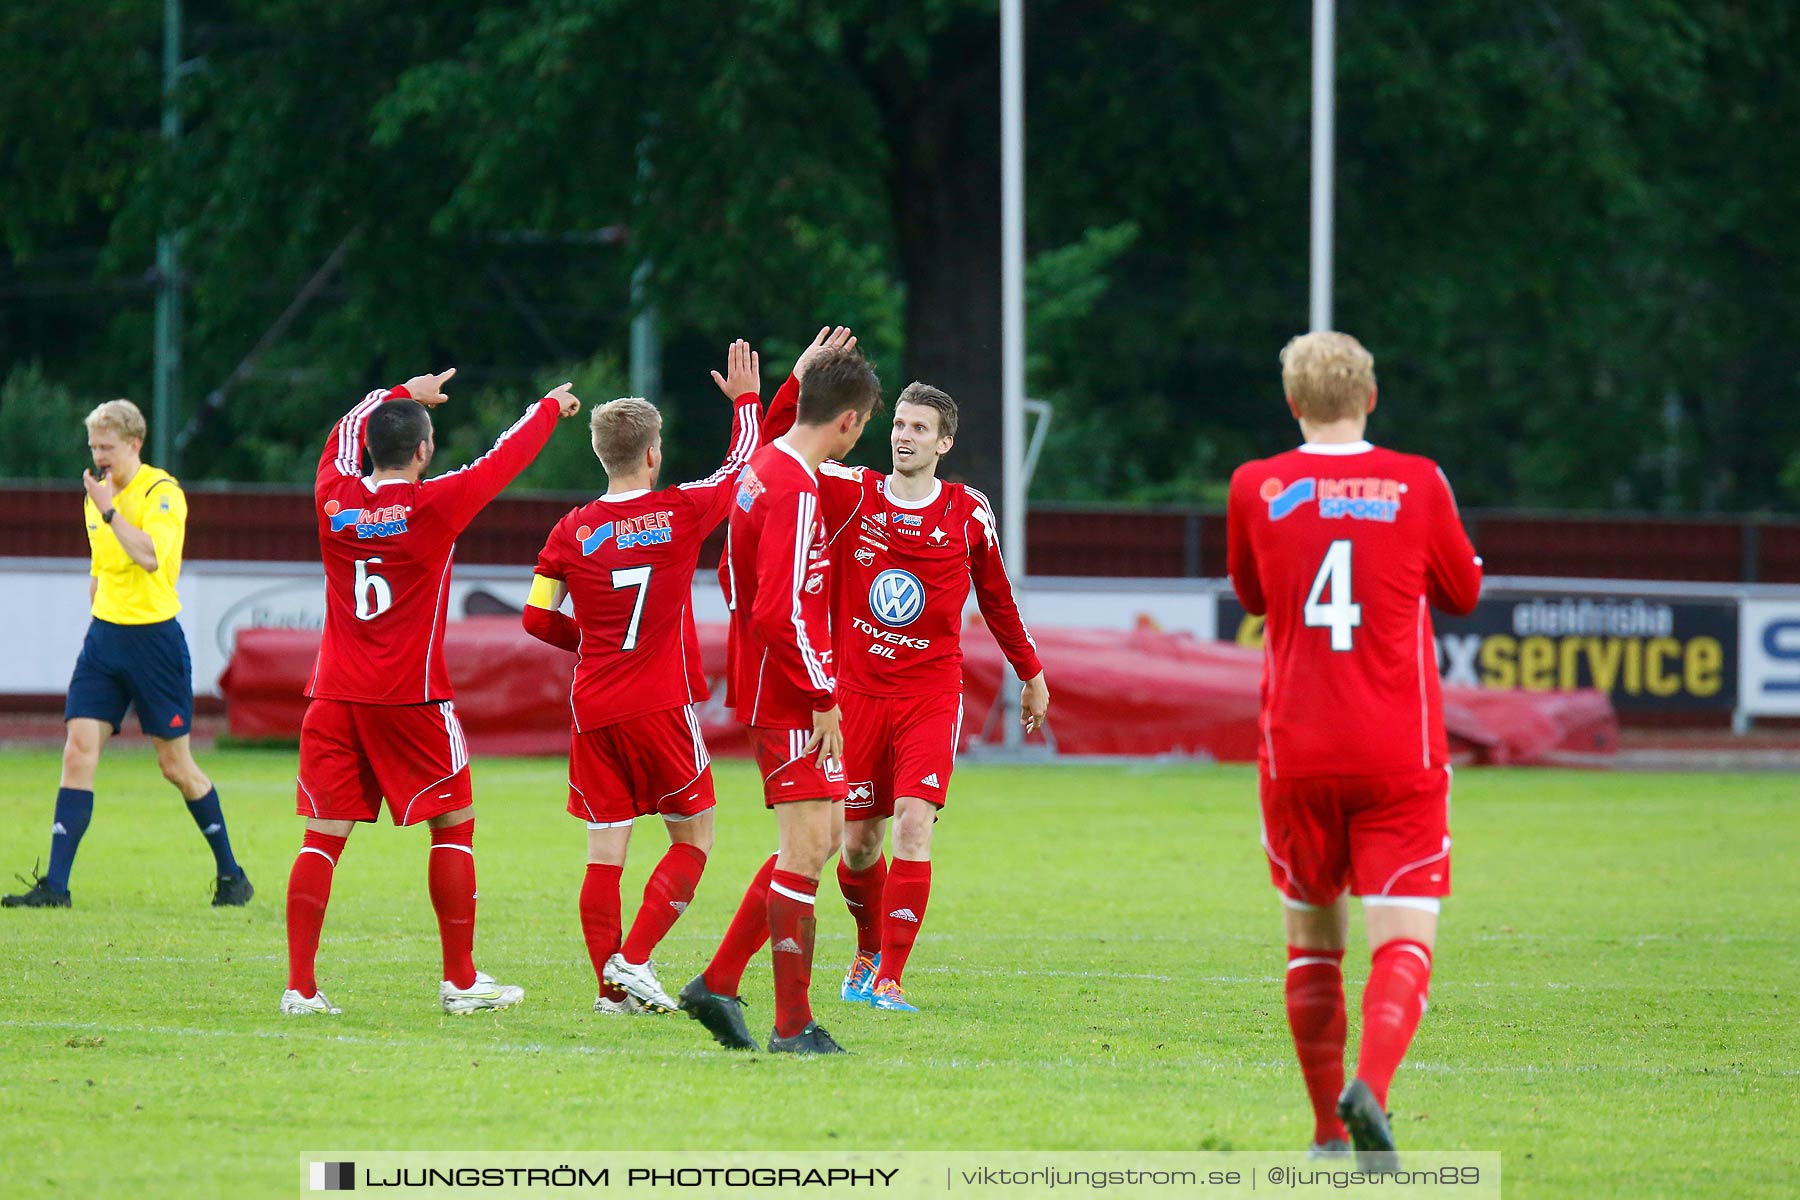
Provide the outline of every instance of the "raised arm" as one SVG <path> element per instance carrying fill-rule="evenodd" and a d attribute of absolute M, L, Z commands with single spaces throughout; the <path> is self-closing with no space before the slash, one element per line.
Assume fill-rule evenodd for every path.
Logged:
<path fill-rule="evenodd" d="M 763 420 L 760 435 L 760 444 L 766 444 L 789 431 L 796 422 L 800 387 L 808 366 L 824 349 L 853 348 L 858 340 L 848 327 L 826 327 L 822 328 L 797 359 L 790 375 L 777 391 Z"/>
<path fill-rule="evenodd" d="M 326 439 L 316 475 L 315 490 L 341 477 L 358 478 L 363 474 L 362 463 L 367 419 L 377 406 L 391 398 L 410 398 L 410 394 L 403 385 L 392 389 L 377 389 L 370 392 L 336 423 Z"/>
<path fill-rule="evenodd" d="M 680 485 L 679 489 L 695 505 L 701 516 L 700 527 L 709 532 L 728 514 L 738 476 L 759 444 L 758 426 L 762 416 L 760 405 L 760 356 L 741 338 L 728 349 L 727 373 L 711 372 L 714 382 L 734 404 L 733 423 L 728 451 L 720 468 L 706 478 Z"/>
<path fill-rule="evenodd" d="M 414 399 L 431 408 L 447 400 L 442 386 L 456 374 L 454 366 L 442 372 L 419 375 L 396 387 L 371 391 L 337 422 L 326 439 L 316 475 L 315 489 L 341 477 L 358 478 L 362 476 L 362 457 L 365 446 L 367 419 L 378 405 L 392 399 Z"/>
<path fill-rule="evenodd" d="M 446 519 L 457 529 L 465 528 L 488 503 L 530 464 L 546 444 L 559 418 L 570 418 L 580 411 L 580 401 L 570 392 L 571 384 L 563 383 L 547 394 L 498 437 L 488 452 L 464 468 L 424 481 L 436 502 L 443 505 Z"/>

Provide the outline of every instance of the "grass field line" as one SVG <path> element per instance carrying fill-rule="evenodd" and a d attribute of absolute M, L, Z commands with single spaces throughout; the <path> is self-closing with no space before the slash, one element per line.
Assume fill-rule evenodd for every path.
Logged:
<path fill-rule="evenodd" d="M 1406 1069 L 1462 1076 L 1543 1076 L 1609 1074 L 1663 1078 L 1674 1076 L 1749 1076 L 1753 1078 L 1797 1078 L 1800 1069 L 1753 1069 L 1732 1063 L 1707 1067 L 1667 1067 L 1650 1063 L 1442 1063 L 1407 1060 Z M 1000 1067 L 1029 1070 L 1063 1070 L 1072 1067 L 1092 1067 L 1096 1061 L 1120 1068 L 1166 1070 L 1182 1066 L 1210 1070 L 1261 1070 L 1265 1072 L 1287 1072 L 1293 1066 L 1290 1060 L 1254 1060 L 1185 1054 L 1152 1060 L 1121 1061 L 1116 1058 L 1077 1058 L 1071 1054 L 1057 1058 L 966 1058 L 957 1054 L 919 1058 L 900 1054 L 880 1060 L 882 1065 L 968 1069 Z M 350 1033 L 311 1034 L 279 1029 L 196 1029 L 182 1025 L 110 1025 L 97 1022 L 49 1022 L 43 1020 L 0 1020 L 0 1026 L 9 1029 L 86 1029 L 105 1034 L 154 1034 L 176 1038 L 250 1038 L 267 1042 L 333 1042 L 395 1049 L 408 1043 Z M 570 1054 L 587 1058 L 663 1058 L 685 1060 L 737 1061 L 736 1052 L 719 1050 L 705 1042 L 683 1050 L 637 1042 L 614 1045 L 483 1042 L 467 1048 L 485 1054 L 516 1054 L 530 1059 L 543 1054 Z M 316 1023 L 318 1018 L 289 1018 Z"/>
<path fill-rule="evenodd" d="M 1487 1064 L 1407 1061 L 1406 1069 L 1435 1073 L 1485 1075 L 1613 1074 L 1652 1077 L 1700 1075 L 1783 1078 L 1800 1077 L 1800 1069 L 1754 1069 L 1735 1064 L 1680 1067 L 1650 1064 Z M 80 1029 L 115 1035 L 140 1034 L 181 1037 L 205 1037 L 308 1042 L 319 1041 L 402 1049 L 410 1044 L 396 1037 L 359 1036 L 354 1034 L 312 1034 L 277 1029 L 251 1030 L 0 1019 L 0 1028 L 71 1030 Z M 729 1062 L 734 1054 L 703 1044 L 680 1050 L 639 1043 L 610 1045 L 483 1042 L 468 1048 L 482 1052 L 534 1056 L 550 1053 L 583 1056 L 641 1056 L 676 1059 L 716 1059 Z M 1123 1062 L 1109 1055 L 1105 1060 L 1115 1067 L 1141 1067 L 1165 1070 L 1174 1067 L 1285 1072 L 1293 1066 L 1289 1060 L 1255 1060 L 1189 1055 Z M 1004 1067 L 1045 1070 L 1092 1065 L 1093 1059 L 1068 1056 L 1053 1058 L 912 1058 L 904 1055 L 881 1060 L 885 1063 L 982 1068 Z M 439 1049 L 442 1042 L 413 1043 Z M 319 1018 L 287 1018 L 318 1024 Z"/>
<path fill-rule="evenodd" d="M 1280 975 L 1244 976 L 1219 975 L 1175 976 L 1162 974 L 1076 970 L 1045 970 L 922 965 L 910 968 L 913 975 L 980 976 L 1015 978 L 1063 978 L 1193 984 L 1272 987 L 1285 982 Z M 1435 991 L 1465 988 L 1588 992 L 1626 990 L 1644 990 L 1764 995 L 1771 985 L 1706 983 L 1672 984 L 1665 980 L 1638 982 L 1475 980 L 1439 977 L 1431 983 Z M 215 955 L 145 955 L 110 958 L 105 961 L 125 963 L 214 964 L 220 961 Z M 230 962 L 286 962 L 286 955 L 253 955 L 233 954 Z M 1364 981 L 1362 976 L 1348 971 L 1345 975 L 1346 986 L 1355 987 Z M 414 962 L 422 967 L 436 958 L 422 953 Z"/>

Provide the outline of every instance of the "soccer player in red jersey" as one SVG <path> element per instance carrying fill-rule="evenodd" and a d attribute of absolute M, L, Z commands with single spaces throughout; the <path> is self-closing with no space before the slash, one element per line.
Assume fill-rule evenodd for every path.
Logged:
<path fill-rule="evenodd" d="M 841 842 L 844 796 L 843 743 L 833 667 L 830 598 L 833 571 L 819 509 L 820 464 L 849 451 L 880 399 L 880 383 L 872 367 L 851 347 L 824 349 L 810 359 L 799 388 L 797 422 L 789 432 L 756 451 L 738 480 L 730 515 L 731 695 L 739 720 L 748 725 L 764 782 L 765 804 L 776 811 L 780 850 L 757 874 L 709 967 L 682 990 L 680 1004 L 726 1046 L 752 1048 L 737 992 L 743 969 L 765 940 L 771 942 L 775 984 L 775 1027 L 767 1047 L 773 1053 L 837 1053 L 842 1049 L 812 1018 L 809 998 L 818 878 Z"/>
<path fill-rule="evenodd" d="M 429 408 L 443 403 L 450 372 L 415 377 L 399 388 L 372 392 L 338 422 L 325 444 L 314 485 L 326 588 L 326 621 L 301 733 L 297 810 L 307 821 L 304 842 L 290 876 L 287 903 L 289 976 L 280 1011 L 291 1016 L 339 1012 L 316 987 L 315 959 L 334 869 L 355 823 L 377 820 L 383 796 L 396 825 L 426 822 L 433 831 L 427 880 L 444 950 L 440 1005 L 449 1014 L 508 1007 L 522 1000 L 522 988 L 500 985 L 473 967 L 472 954 L 476 892 L 473 847 L 474 820 L 466 744 L 456 716 L 444 654 L 444 630 L 454 542 L 485 505 L 530 463 L 547 442 L 558 419 L 573 416 L 581 407 L 566 383 L 553 390 L 499 437 L 489 452 L 464 469 L 422 480 L 435 448 Z M 364 477 L 360 463 L 366 446 L 375 470 Z"/>
<path fill-rule="evenodd" d="M 845 841 L 837 879 L 857 928 L 858 949 L 840 990 L 841 999 L 889 1011 L 914 1011 L 900 982 L 929 900 L 931 838 L 953 771 L 963 718 L 961 631 L 971 585 L 986 623 L 1024 684 L 1020 716 L 1027 733 L 1041 725 L 1050 701 L 1045 675 L 1022 619 L 1003 563 L 992 506 L 979 490 L 937 479 L 938 465 L 954 444 L 959 410 L 946 391 L 916 381 L 901 392 L 890 434 L 892 474 L 830 462 L 821 467 L 820 492 L 831 554 L 839 572 L 833 614 L 844 731 L 847 787 Z M 785 384 L 772 403 L 764 429 L 780 429 L 792 416 L 794 387 Z M 882 856 L 889 818 L 895 823 L 892 869 Z"/>
<path fill-rule="evenodd" d="M 759 363 L 748 343 L 740 340 L 729 349 L 727 374 L 712 377 L 735 405 L 730 448 L 720 469 L 703 479 L 656 491 L 663 459 L 660 414 L 647 400 L 625 397 L 595 409 L 591 422 L 593 448 L 608 474 L 608 492 L 561 518 L 540 554 L 523 624 L 536 638 L 578 653 L 571 692 L 572 731 L 567 812 L 587 822 L 588 863 L 580 898 L 581 926 L 599 986 L 596 1013 L 673 1012 L 677 1008 L 650 968 L 649 955 L 692 900 L 713 843 L 714 788 L 708 753 L 693 706 L 709 696 L 691 606 L 692 581 L 703 541 L 727 517 L 739 473 L 756 447 L 761 416 Z M 620 879 L 635 817 L 661 815 L 672 843 L 651 875 L 631 930 L 621 941 Z M 565 594 L 572 600 L 573 618 L 557 611 Z"/>
<path fill-rule="evenodd" d="M 1439 908 L 1450 886 L 1449 769 L 1430 607 L 1466 615 L 1478 601 L 1482 572 L 1444 474 L 1432 460 L 1372 446 L 1363 435 L 1377 396 L 1372 355 L 1342 332 L 1315 332 L 1293 339 L 1281 353 L 1283 388 L 1306 441 L 1295 450 L 1242 465 L 1232 476 L 1228 505 L 1229 571 L 1236 594 L 1249 613 L 1266 616 L 1260 769 L 1262 836 L 1274 883 L 1283 898 L 1287 946 L 1286 1007 L 1315 1118 L 1313 1153 L 1347 1153 L 1346 1126 L 1363 1170 L 1393 1170 L 1397 1159 L 1385 1109 L 1389 1085 L 1425 1009 Z M 1372 955 L 1356 1075 L 1343 1087 L 1346 1022 L 1341 966 L 1348 926 L 1347 892 L 1361 898 Z"/>

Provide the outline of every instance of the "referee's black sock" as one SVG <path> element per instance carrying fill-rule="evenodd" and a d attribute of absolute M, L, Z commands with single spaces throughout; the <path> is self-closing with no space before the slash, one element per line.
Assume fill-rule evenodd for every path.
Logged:
<path fill-rule="evenodd" d="M 242 872 L 233 855 L 217 791 L 214 787 L 201 799 L 186 801 L 190 813 L 215 855 L 218 876 L 223 878 L 236 876 Z"/>
<path fill-rule="evenodd" d="M 56 801 L 48 870 L 44 879 L 58 891 L 68 892 L 69 878 L 77 848 L 90 823 L 95 795 L 91 790 L 59 788 Z"/>

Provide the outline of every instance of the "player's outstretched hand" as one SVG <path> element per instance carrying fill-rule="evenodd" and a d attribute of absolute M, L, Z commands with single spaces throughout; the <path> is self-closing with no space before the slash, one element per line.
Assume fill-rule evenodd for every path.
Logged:
<path fill-rule="evenodd" d="M 425 374 L 408 379 L 403 385 L 412 398 L 428 407 L 434 407 L 447 401 L 448 395 L 443 390 L 443 385 L 456 373 L 454 367 L 437 374 Z"/>
<path fill-rule="evenodd" d="M 558 402 L 560 409 L 560 418 L 565 419 L 572 417 L 579 413 L 582 407 L 579 399 L 571 392 L 572 382 L 564 382 L 545 394 L 547 398 L 552 399 Z"/>
<path fill-rule="evenodd" d="M 827 327 L 821 329 L 810 344 L 799 356 L 791 372 L 796 381 L 802 380 L 808 366 L 822 352 L 829 349 L 853 348 L 858 340 L 848 327 Z"/>
<path fill-rule="evenodd" d="M 83 469 L 83 484 L 87 494 L 98 511 L 104 515 L 114 505 L 114 493 L 109 474 L 103 474 L 97 478 L 90 470 Z"/>
<path fill-rule="evenodd" d="M 758 353 L 752 349 L 746 340 L 738 339 L 729 346 L 727 371 L 723 376 L 716 370 L 711 372 L 712 379 L 729 400 L 735 401 L 739 396 L 749 393 L 760 395 L 760 361 Z"/>
<path fill-rule="evenodd" d="M 1047 715 L 1050 697 L 1044 673 L 1040 671 L 1036 676 L 1024 682 L 1022 687 L 1020 720 L 1025 733 L 1029 734 L 1042 727 Z"/>
<path fill-rule="evenodd" d="M 841 707 L 835 706 L 827 712 L 813 712 L 813 732 L 803 748 L 802 754 L 818 749 L 817 763 L 822 770 L 829 772 L 842 763 L 843 755 L 843 736 L 841 730 Z"/>

